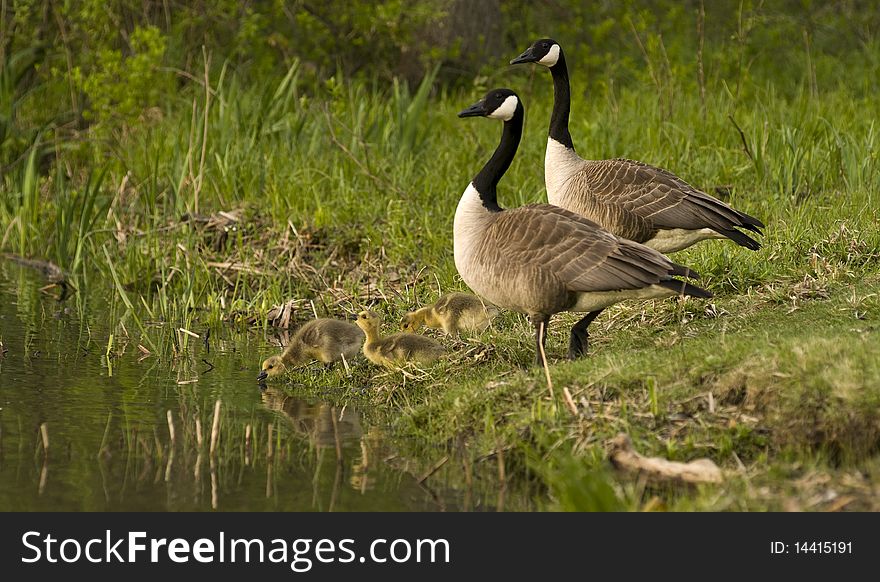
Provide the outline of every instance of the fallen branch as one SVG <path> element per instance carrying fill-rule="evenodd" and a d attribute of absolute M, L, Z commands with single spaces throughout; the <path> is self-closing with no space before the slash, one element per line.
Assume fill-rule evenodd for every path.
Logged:
<path fill-rule="evenodd" d="M 723 476 L 720 470 L 714 462 L 708 459 L 699 459 L 686 463 L 670 461 L 656 457 L 644 457 L 636 451 L 630 438 L 627 434 L 621 433 L 610 441 L 611 449 L 609 457 L 613 465 L 619 470 L 640 475 L 651 481 L 674 481 L 691 484 L 700 483 L 719 483 L 723 481 Z"/>

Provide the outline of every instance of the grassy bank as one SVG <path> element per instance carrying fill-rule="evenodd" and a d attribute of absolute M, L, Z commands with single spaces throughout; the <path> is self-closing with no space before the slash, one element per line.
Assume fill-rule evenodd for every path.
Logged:
<path fill-rule="evenodd" d="M 880 286 L 880 153 L 874 124 L 880 103 L 857 83 L 780 97 L 771 85 L 751 87 L 740 96 L 718 85 L 702 99 L 696 89 L 678 88 L 674 99 L 660 99 L 651 86 L 629 86 L 596 95 L 576 84 L 572 133 L 582 157 L 628 156 L 665 167 L 768 223 L 762 251 L 754 253 L 717 241 L 678 254 L 675 259 L 700 271 L 715 300 L 620 305 L 596 320 L 589 360 L 562 362 L 570 317 L 556 317 L 549 340 L 553 398 L 542 374 L 527 367 L 532 358 L 531 334 L 523 318 L 507 313 L 483 336 L 456 344 L 450 360 L 422 374 L 406 377 L 359 366 L 350 379 L 340 371 L 328 373 L 352 386 L 370 385 L 369 398 L 385 410 L 422 458 L 454 449 L 481 463 L 496 463 L 506 480 L 533 481 L 546 508 L 875 509 L 880 427 L 880 377 L 877 342 Z M 305 91 L 295 65 L 284 78 L 247 85 L 230 73 L 212 76 L 209 89 L 195 84 L 124 132 L 76 144 L 42 141 L 19 168 L 3 177 L 0 229 L 2 251 L 52 260 L 67 271 L 79 297 L 110 289 L 122 317 L 114 336 L 144 345 L 166 362 L 193 349 L 182 329 L 227 325 L 258 326 L 272 336 L 278 323 L 296 324 L 317 315 L 342 316 L 374 304 L 392 325 L 404 311 L 462 286 L 451 256 L 451 224 L 458 196 L 497 144 L 500 123 L 454 117 L 492 85 L 510 85 L 524 97 L 527 115 L 524 145 L 499 190 L 502 206 L 543 200 L 543 148 L 552 95 L 546 71 L 503 71 L 467 90 L 433 90 L 430 77 L 418 88 L 335 82 Z M 630 433 L 641 453 L 682 460 L 709 456 L 729 474 L 727 484 L 692 490 L 651 487 L 613 475 L 607 463 L 606 441 L 619 432 Z M 319 392 L 328 372 L 296 372 L 305 389 Z M 574 397 L 574 412 L 562 400 L 563 387 Z"/>

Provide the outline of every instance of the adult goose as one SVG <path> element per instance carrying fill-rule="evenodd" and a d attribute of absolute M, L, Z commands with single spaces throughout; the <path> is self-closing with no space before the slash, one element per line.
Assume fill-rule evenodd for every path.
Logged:
<path fill-rule="evenodd" d="M 663 253 L 679 251 L 705 239 L 727 238 L 748 249 L 759 250 L 760 244 L 740 229 L 761 234 L 762 222 L 695 188 L 668 171 L 640 162 L 622 158 L 606 160 L 583 160 L 575 151 L 569 130 L 570 100 L 570 83 L 564 53 L 556 41 L 548 38 L 536 41 L 521 55 L 511 60 L 510 64 L 537 63 L 550 69 L 554 85 L 554 102 L 545 157 L 545 181 L 549 202 L 595 221 L 615 235 L 642 243 Z"/>
<path fill-rule="evenodd" d="M 622 300 L 663 298 L 679 294 L 708 298 L 711 293 L 672 276 L 697 277 L 692 271 L 674 263 L 658 252 L 643 245 L 617 237 L 577 214 L 549 204 L 534 204 L 512 209 L 502 209 L 497 202 L 497 185 L 513 160 L 522 135 L 524 108 L 518 96 L 510 89 L 496 89 L 488 92 L 482 100 L 459 113 L 459 117 L 483 116 L 504 121 L 501 140 L 493 155 L 463 192 L 454 217 L 454 261 L 459 274 L 471 289 L 496 306 L 527 314 L 535 330 L 536 362 L 542 366 L 547 326 L 552 315 L 564 311 L 587 313 L 571 330 L 568 356 L 573 359 L 585 354 L 588 346 L 587 327 L 603 309 Z"/>

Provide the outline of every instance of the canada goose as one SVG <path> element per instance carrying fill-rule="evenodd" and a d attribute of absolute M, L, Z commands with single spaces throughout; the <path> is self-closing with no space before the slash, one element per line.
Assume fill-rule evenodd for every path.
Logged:
<path fill-rule="evenodd" d="M 359 353 L 365 335 L 357 326 L 345 321 L 321 318 L 310 321 L 299 328 L 281 355 L 271 356 L 262 363 L 262 370 L 257 378 L 261 381 L 282 373 L 289 366 L 294 366 L 317 360 L 329 365 L 344 358 L 351 359 Z"/>
<path fill-rule="evenodd" d="M 549 68 L 554 82 L 554 103 L 545 158 L 545 181 L 549 202 L 595 221 L 602 227 L 618 236 L 638 242 L 664 253 L 682 250 L 702 240 L 727 238 L 751 250 L 759 250 L 760 244 L 737 228 L 761 234 L 762 222 L 693 187 L 668 171 L 640 162 L 622 158 L 606 160 L 583 160 L 575 151 L 569 130 L 570 98 L 569 78 L 564 54 L 559 44 L 551 39 L 539 39 L 510 64 L 535 62 Z"/>
<path fill-rule="evenodd" d="M 409 333 L 397 333 L 382 338 L 380 334 L 381 318 L 376 312 L 365 310 L 358 314 L 356 323 L 365 334 L 365 340 L 363 344 L 363 353 L 372 363 L 393 369 L 406 362 L 410 361 L 422 364 L 430 364 L 437 360 L 446 351 L 440 344 L 431 338 L 421 335 Z"/>
<path fill-rule="evenodd" d="M 401 329 L 408 332 L 415 332 L 423 325 L 433 329 L 443 329 L 446 334 L 453 335 L 459 335 L 462 330 L 483 331 L 488 327 L 492 319 L 498 312 L 497 308 L 487 304 L 477 296 L 467 293 L 453 292 L 442 296 L 433 304 L 405 314 L 401 321 Z"/>
<path fill-rule="evenodd" d="M 711 298 L 709 292 L 683 281 L 672 279 L 673 275 L 697 277 L 691 270 L 674 263 L 658 252 L 643 245 L 615 236 L 577 214 L 549 204 L 534 204 L 504 211 L 497 203 L 497 184 L 512 162 L 521 139 L 524 109 L 519 97 L 510 89 L 494 89 L 477 103 L 459 113 L 459 117 L 482 116 L 505 121 L 501 141 L 491 158 L 474 178 L 462 195 L 454 217 L 454 262 L 459 273 L 472 290 L 497 306 L 527 314 L 535 328 L 537 364 L 541 365 L 547 325 L 552 315 L 564 311 L 588 313 L 570 330 L 569 357 L 576 358 L 585 353 L 588 345 L 587 327 L 603 309 L 622 300 L 659 298 L 680 294 Z"/>

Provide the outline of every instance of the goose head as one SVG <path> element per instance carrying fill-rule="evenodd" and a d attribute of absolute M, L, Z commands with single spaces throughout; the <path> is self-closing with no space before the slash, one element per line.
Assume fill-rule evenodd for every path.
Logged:
<path fill-rule="evenodd" d="M 263 361 L 260 374 L 258 376 L 258 380 L 262 381 L 267 378 L 276 376 L 284 372 L 285 366 L 281 357 L 276 355 L 277 356 L 272 356 Z"/>
<path fill-rule="evenodd" d="M 503 88 L 490 90 L 481 100 L 460 112 L 457 116 L 461 118 L 479 116 L 506 121 L 510 121 L 514 116 L 519 105 L 519 99 L 515 92 L 509 89 Z"/>
<path fill-rule="evenodd" d="M 381 322 L 381 316 L 376 312 L 369 310 L 359 312 L 354 323 L 366 333 L 375 332 L 379 329 Z"/>
<path fill-rule="evenodd" d="M 544 38 L 536 41 L 530 46 L 519 56 L 511 60 L 509 64 L 536 63 L 551 68 L 557 64 L 562 51 L 560 46 L 555 40 L 548 38 Z"/>
<path fill-rule="evenodd" d="M 403 331 L 413 333 L 418 330 L 422 323 L 422 318 L 415 312 L 409 312 L 404 314 L 400 323 L 400 329 Z"/>

